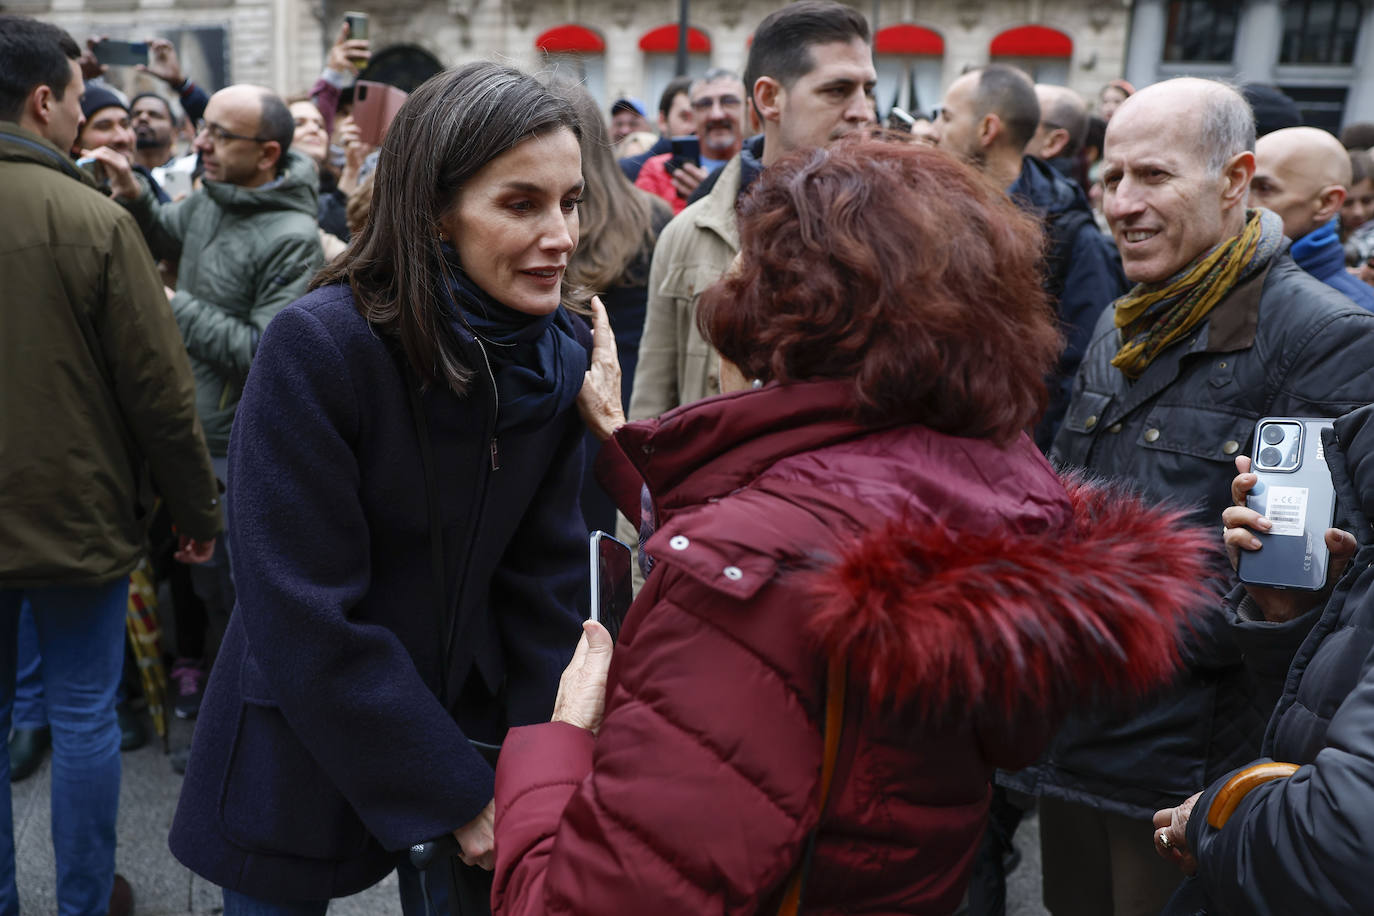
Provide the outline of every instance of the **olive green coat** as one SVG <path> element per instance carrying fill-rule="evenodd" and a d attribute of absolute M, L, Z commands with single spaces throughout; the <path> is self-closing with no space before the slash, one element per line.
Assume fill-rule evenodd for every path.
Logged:
<path fill-rule="evenodd" d="M 181 531 L 199 539 L 214 538 L 221 526 L 217 488 L 195 409 L 192 372 L 158 275 L 138 227 L 125 211 L 98 192 L 54 145 L 10 122 L 0 122 L 0 340 L 0 588 L 96 585 L 115 580 L 134 567 L 143 548 L 149 500 L 139 498 L 147 469 Z"/>
<path fill-rule="evenodd" d="M 280 310 L 304 294 L 312 276 L 324 261 L 317 228 L 318 178 L 313 162 L 298 153 L 288 152 L 286 169 L 279 179 L 258 189 L 211 181 L 182 201 L 160 205 L 146 185 L 139 199 L 124 203 L 138 221 L 156 258 L 179 261 L 177 291 L 171 304 L 183 336 L 196 381 L 196 402 L 212 455 L 226 455 L 231 425 L 261 333 Z"/>

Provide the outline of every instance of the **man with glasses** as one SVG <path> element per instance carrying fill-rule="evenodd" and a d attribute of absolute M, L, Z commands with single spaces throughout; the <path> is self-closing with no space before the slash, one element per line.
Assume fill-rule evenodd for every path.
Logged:
<path fill-rule="evenodd" d="M 204 125 L 193 142 L 204 167 L 204 187 L 177 203 L 160 204 L 145 182 L 134 174 L 124 157 L 104 151 L 95 151 L 110 174 L 113 196 L 135 216 L 155 257 L 180 261 L 177 291 L 166 290 L 195 373 L 197 406 L 217 475 L 225 484 L 230 429 L 256 346 L 266 325 L 284 307 L 302 294 L 324 259 L 317 233 L 318 180 L 313 162 L 290 148 L 295 127 L 290 111 L 278 95 L 262 87 L 236 84 L 213 94 L 205 110 Z M 193 583 L 208 612 L 210 637 L 207 652 L 212 658 L 235 598 L 229 571 L 227 538 L 221 538 L 212 562 L 193 569 Z M 204 683 L 204 672 L 178 669 L 178 690 L 195 698 Z M 179 714 L 194 716 L 197 704 L 178 702 Z"/>
<path fill-rule="evenodd" d="M 684 161 L 670 152 L 647 159 L 634 184 L 640 188 L 661 197 L 671 205 L 675 214 L 686 208 L 688 199 L 706 177 L 739 153 L 744 139 L 744 86 L 738 75 L 731 71 L 717 68 L 708 71 L 690 86 L 689 99 L 700 155 L 700 162 Z"/>

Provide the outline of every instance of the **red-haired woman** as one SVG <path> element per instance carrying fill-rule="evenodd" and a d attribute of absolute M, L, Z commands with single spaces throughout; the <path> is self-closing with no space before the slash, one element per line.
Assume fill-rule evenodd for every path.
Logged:
<path fill-rule="evenodd" d="M 645 484 L 652 571 L 612 650 L 604 629 L 588 623 L 549 724 L 512 730 L 498 766 L 496 912 L 641 914 L 772 913 L 804 869 L 807 912 L 950 913 L 959 905 L 986 817 L 992 771 L 1032 762 L 1067 707 L 1143 691 L 1168 679 L 1175 668 L 1177 631 L 1198 601 L 1212 540 L 1178 528 L 1178 515 L 1059 479 L 1025 434 L 1047 402 L 1043 380 L 1061 347 L 1037 272 L 1040 232 L 998 189 L 945 153 L 922 146 L 861 139 L 800 154 L 767 170 L 740 209 L 741 258 L 736 270 L 703 297 L 699 321 L 707 337 L 738 372 L 737 390 L 616 431 L 599 468 L 637 517 Z M 616 398 L 603 399 L 604 431 L 619 424 Z M 609 369 L 602 315 L 600 369 Z"/>

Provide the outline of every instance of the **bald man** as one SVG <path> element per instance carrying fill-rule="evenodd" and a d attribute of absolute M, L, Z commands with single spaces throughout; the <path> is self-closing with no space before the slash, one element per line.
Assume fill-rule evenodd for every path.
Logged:
<path fill-rule="evenodd" d="M 1293 241 L 1290 254 L 1302 268 L 1364 308 L 1374 312 L 1374 289 L 1347 272 L 1337 230 L 1338 219 L 1351 179 L 1350 156 L 1338 139 L 1325 131 L 1305 126 L 1278 130 L 1261 137 L 1255 146 L 1256 170 L 1250 189 L 1250 205 L 1264 207 L 1276 213 L 1283 220 L 1284 234 Z"/>
<path fill-rule="evenodd" d="M 1103 313 L 1083 356 L 1066 416 L 1050 452 L 1055 466 L 1127 485 L 1148 499 L 1178 505 L 1192 524 L 1214 526 L 1230 505 L 1236 457 L 1254 454 L 1253 429 L 1266 416 L 1336 417 L 1374 400 L 1374 317 L 1298 267 L 1288 253 L 1281 220 L 1271 211 L 1246 207 L 1255 167 L 1255 121 L 1247 101 L 1222 82 L 1177 78 L 1144 88 L 1122 103 L 1107 126 L 1102 173 L 1103 205 L 1133 288 Z M 1178 806 L 1209 782 L 1258 756 L 1266 719 L 1278 696 L 1257 691 L 1246 659 L 1272 661 L 1264 642 L 1276 621 L 1227 617 L 1219 599 L 1233 582 L 1217 582 L 1217 597 L 1199 601 L 1199 613 L 1181 647 L 1180 669 L 1174 685 L 1127 708 L 1095 708 L 1066 720 L 1042 763 L 1006 777 L 1006 784 L 1041 796 L 1040 821 L 1044 900 L 1053 916 L 1158 916 L 1182 878 L 1172 859 L 1157 855 L 1150 842 L 1155 811 Z"/>
<path fill-rule="evenodd" d="M 241 84 L 225 88 L 211 96 L 194 143 L 204 169 L 203 188 L 174 203 L 160 204 L 145 181 L 135 176 L 124 157 L 96 150 L 111 177 L 112 196 L 135 216 L 155 258 L 180 261 L 178 289 L 168 295 L 195 374 L 197 410 L 218 477 L 225 482 L 230 429 L 258 342 L 269 321 L 288 304 L 305 293 L 310 279 L 324 261 L 317 226 L 319 180 L 313 160 L 291 147 L 296 126 L 282 98 L 265 87 Z M 220 537 L 212 561 L 192 570 L 193 586 L 206 607 L 209 625 L 206 655 L 212 657 L 235 601 L 228 557 L 232 547 L 227 537 Z M 180 718 L 196 716 L 205 678 L 203 664 L 179 665 L 175 709 Z"/>
<path fill-rule="evenodd" d="M 1087 134 L 1089 120 L 1085 102 L 1077 93 L 1067 87 L 1045 84 L 1035 84 L 1034 89 L 1040 108 L 1040 119 L 1034 134 L 1024 150 L 1024 154 L 1040 157 L 1067 177 L 1077 180 L 1076 161 Z"/>

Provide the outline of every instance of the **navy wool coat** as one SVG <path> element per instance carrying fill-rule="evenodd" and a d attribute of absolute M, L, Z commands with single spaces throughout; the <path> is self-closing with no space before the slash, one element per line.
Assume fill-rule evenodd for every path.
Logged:
<path fill-rule="evenodd" d="M 208 686 L 169 843 L 180 862 L 212 882 L 250 895 L 280 899 L 322 899 L 355 893 L 384 877 L 407 847 L 459 828 L 477 815 L 493 796 L 493 771 L 467 740 L 500 741 L 506 727 L 548 720 L 560 675 L 578 640 L 586 583 L 586 532 L 579 509 L 583 427 L 574 409 L 531 431 L 501 435 L 494 450 L 497 407 L 489 374 L 478 371 L 464 399 L 438 384 L 423 394 L 443 526 L 444 596 L 457 607 L 447 709 L 439 702 L 440 614 L 431 554 L 424 471 L 405 382 L 390 349 L 357 312 L 347 286 L 316 289 L 278 314 L 261 339 L 233 428 L 230 449 L 230 527 L 238 602 Z M 558 318 L 590 347 L 584 324 L 562 313 Z M 483 366 L 478 342 L 462 341 L 469 365 Z"/>

